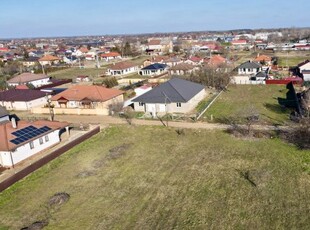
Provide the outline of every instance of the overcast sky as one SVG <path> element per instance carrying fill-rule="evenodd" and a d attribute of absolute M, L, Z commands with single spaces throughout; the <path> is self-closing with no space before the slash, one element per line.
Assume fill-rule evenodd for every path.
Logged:
<path fill-rule="evenodd" d="M 170 32 L 213 30 L 272 28 L 287 27 L 310 27 L 310 0 L 297 0 L 293 1 L 285 0 L 193 0 L 97 0 L 52 0 L 48 1 L 38 0 L 0 0 L 1 11 L 0 16 L 0 38 L 40 37 L 59 36 L 93 35 L 139 33 Z"/>

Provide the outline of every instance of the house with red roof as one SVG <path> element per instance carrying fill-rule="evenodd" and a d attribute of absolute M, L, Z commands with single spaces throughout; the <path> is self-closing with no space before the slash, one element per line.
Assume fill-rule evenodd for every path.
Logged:
<path fill-rule="evenodd" d="M 203 63 L 203 58 L 201 58 L 196 56 L 192 56 L 183 62 L 185 62 L 185 63 L 193 65 L 199 65 Z"/>
<path fill-rule="evenodd" d="M 51 65 L 57 64 L 59 63 L 61 59 L 55 56 L 51 55 L 48 55 L 50 54 L 44 56 L 38 60 L 39 62 L 42 66 L 48 65 L 52 66 Z"/>
<path fill-rule="evenodd" d="M 100 55 L 101 59 L 107 61 L 107 62 L 113 60 L 117 59 L 121 59 L 121 55 L 117 52 L 110 52 L 108 53 L 104 53 Z"/>
<path fill-rule="evenodd" d="M 68 132 L 69 123 L 65 122 L 60 122 L 43 120 L 31 121 L 24 121 L 22 120 L 18 121 L 14 118 L 11 118 L 11 122 L 10 119 L 0 123 L 0 134 L 1 138 L 0 147 L 0 166 L 9 168 L 14 166 L 22 162 L 28 158 L 45 150 L 59 143 L 61 140 L 60 138 L 63 134 L 65 130 Z"/>
<path fill-rule="evenodd" d="M 96 85 L 75 85 L 52 97 L 51 101 L 54 107 L 54 114 L 86 114 L 109 115 L 111 112 L 111 108 L 114 105 L 123 104 L 124 100 L 123 96 L 124 92 L 120 90 Z"/>

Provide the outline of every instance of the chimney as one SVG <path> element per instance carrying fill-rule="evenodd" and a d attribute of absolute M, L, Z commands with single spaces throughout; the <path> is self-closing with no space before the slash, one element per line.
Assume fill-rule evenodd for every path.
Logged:
<path fill-rule="evenodd" d="M 16 119 L 13 117 L 11 119 L 11 123 L 13 128 L 16 129 L 17 127 Z"/>
<path fill-rule="evenodd" d="M 258 53 L 257 56 L 258 58 L 260 55 L 260 53 Z"/>

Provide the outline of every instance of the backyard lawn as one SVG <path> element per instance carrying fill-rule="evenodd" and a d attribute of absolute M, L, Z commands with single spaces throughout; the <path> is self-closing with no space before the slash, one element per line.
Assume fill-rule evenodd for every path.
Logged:
<path fill-rule="evenodd" d="M 211 115 L 213 118 L 212 122 L 227 122 L 227 118 L 239 116 L 244 115 L 248 112 L 249 108 L 251 108 L 256 111 L 257 115 L 259 115 L 259 123 L 272 125 L 277 124 L 284 124 L 289 121 L 290 110 L 281 107 L 278 103 L 277 98 L 281 97 L 285 98 L 287 90 L 285 85 L 230 85 L 227 91 L 223 92 L 218 98 L 210 107 L 202 117 L 202 119 L 207 121 L 211 121 Z"/>
<path fill-rule="evenodd" d="M 28 226 L 37 221 L 45 221 L 49 224 L 43 229 L 308 229 L 310 222 L 309 214 L 310 200 L 310 177 L 309 172 L 310 152 L 298 150 L 295 146 L 287 144 L 276 138 L 270 139 L 244 140 L 235 138 L 221 131 L 187 130 L 178 134 L 173 128 L 123 125 L 110 127 L 56 159 L 0 194 L 0 229 L 18 229 Z M 70 194 L 68 201 L 61 204 L 57 203 L 51 206 L 50 197 L 59 192 Z"/>

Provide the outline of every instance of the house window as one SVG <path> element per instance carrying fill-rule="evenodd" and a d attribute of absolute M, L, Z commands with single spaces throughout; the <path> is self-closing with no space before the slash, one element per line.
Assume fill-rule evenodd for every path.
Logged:
<path fill-rule="evenodd" d="M 30 149 L 33 149 L 34 148 L 34 144 L 32 140 L 29 144 L 30 145 Z"/>
<path fill-rule="evenodd" d="M 181 103 L 176 103 L 177 107 L 181 107 Z"/>
<path fill-rule="evenodd" d="M 39 138 L 39 142 L 41 146 L 43 143 L 43 138 Z"/>
<path fill-rule="evenodd" d="M 144 103 L 143 102 L 139 102 L 139 106 L 144 106 Z"/>
<path fill-rule="evenodd" d="M 45 138 L 45 142 L 48 142 L 49 140 L 49 138 L 46 134 Z"/>

